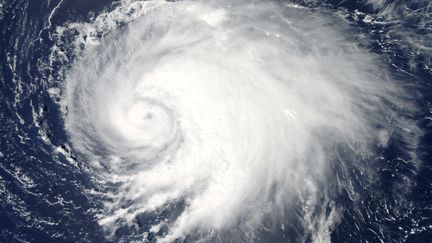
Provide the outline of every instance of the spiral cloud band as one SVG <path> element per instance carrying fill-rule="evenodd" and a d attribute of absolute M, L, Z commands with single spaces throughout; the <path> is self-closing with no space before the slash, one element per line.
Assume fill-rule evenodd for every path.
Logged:
<path fill-rule="evenodd" d="M 176 2 L 154 1 L 124 1 L 114 9 L 97 17 L 90 23 L 74 23 L 69 27 L 78 30 L 77 49 L 83 50 L 68 74 L 62 97 L 65 113 L 66 127 L 74 148 L 91 161 L 92 170 L 96 177 L 115 188 L 106 192 L 104 206 L 99 222 L 111 234 L 121 227 L 135 227 L 140 216 L 154 213 L 161 215 L 142 236 L 144 241 L 150 232 L 166 231 L 157 238 L 161 242 L 184 238 L 192 234 L 203 237 L 221 237 L 229 234 L 252 238 L 257 236 L 258 229 L 280 227 L 294 220 L 290 207 L 300 205 L 304 213 L 298 219 L 305 234 L 317 241 L 328 241 L 332 228 L 338 221 L 340 210 L 331 200 L 333 179 L 329 170 L 336 161 L 335 148 L 343 145 L 355 153 L 349 163 L 362 163 L 354 159 L 373 153 L 373 147 L 386 145 L 386 105 L 397 104 L 398 89 L 396 84 L 390 81 L 378 60 L 351 40 L 349 34 L 354 32 L 343 20 L 325 13 L 317 13 L 297 5 L 258 1 L 180 1 Z M 179 213 L 161 214 L 164 209 L 175 211 Z"/>

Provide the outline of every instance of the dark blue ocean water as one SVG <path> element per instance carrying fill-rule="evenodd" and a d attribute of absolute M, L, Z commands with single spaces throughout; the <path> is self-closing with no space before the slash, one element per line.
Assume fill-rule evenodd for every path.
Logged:
<path fill-rule="evenodd" d="M 86 21 L 100 12 L 115 6 L 115 2 L 108 0 L 54 0 L 50 1 L 36 0 L 2 0 L 0 4 L 0 205 L 0 242 L 108 242 L 95 217 L 95 213 L 101 206 L 99 202 L 86 196 L 85 190 L 95 189 L 90 175 L 86 169 L 86 162 L 76 157 L 67 138 L 60 108 L 48 91 L 48 87 L 60 86 L 61 78 L 57 73 L 57 68 L 64 63 L 53 63 L 49 65 L 51 49 L 54 43 L 52 36 L 56 27 L 75 21 Z M 428 1 L 387 1 L 381 6 L 374 6 L 366 1 L 296 1 L 313 9 L 345 13 L 355 29 L 362 31 L 369 41 L 363 47 L 381 56 L 394 76 L 404 81 L 419 112 L 412 114 L 401 114 L 416 122 L 423 132 L 414 151 L 396 132 L 390 139 L 389 146 L 382 151 L 383 156 L 373 161 L 365 161 L 378 176 L 371 184 L 364 185 L 360 179 L 351 182 L 359 198 L 353 199 L 349 191 L 341 190 L 334 201 L 345 208 L 341 221 L 333 231 L 331 237 L 333 242 L 432 242 L 432 57 L 432 10 Z M 381 25 L 371 24 L 363 20 L 367 14 L 379 20 L 386 21 L 380 11 L 391 4 L 393 20 Z M 288 229 L 262 241 L 284 242 L 287 238 L 296 239 L 294 229 Z M 362 172 L 355 167 L 341 173 L 344 168 L 336 166 L 332 169 L 339 174 L 347 173 L 354 179 Z M 132 233 L 126 229 L 118 231 L 112 242 Z M 421 41 L 428 46 L 422 50 L 413 44 Z M 403 38 L 408 33 L 412 34 L 411 42 Z M 421 161 L 419 167 L 413 159 L 413 153 L 416 160 Z M 58 84 L 47 82 L 53 80 L 59 80 Z"/>

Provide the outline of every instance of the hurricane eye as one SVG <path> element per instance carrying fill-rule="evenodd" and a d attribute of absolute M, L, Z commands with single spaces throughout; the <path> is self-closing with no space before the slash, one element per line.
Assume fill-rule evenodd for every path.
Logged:
<path fill-rule="evenodd" d="M 154 114 L 150 112 L 146 113 L 143 117 L 143 119 L 147 120 L 151 120 L 152 119 Z"/>

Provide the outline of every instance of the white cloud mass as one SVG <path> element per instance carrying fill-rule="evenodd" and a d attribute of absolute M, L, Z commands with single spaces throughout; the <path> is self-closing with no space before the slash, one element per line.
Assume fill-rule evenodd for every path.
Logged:
<path fill-rule="evenodd" d="M 159 242 L 167 242 L 193 234 L 213 236 L 234 229 L 251 238 L 261 228 L 284 224 L 290 221 L 289 210 L 292 204 L 302 205 L 301 221 L 305 232 L 311 234 L 315 242 L 329 241 L 331 230 L 340 218 L 341 209 L 330 198 L 334 179 L 329 170 L 336 161 L 335 146 L 347 146 L 360 156 L 368 156 L 383 139 L 382 133 L 389 136 L 385 126 L 390 105 L 398 105 L 402 96 L 395 82 L 388 79 L 385 69 L 376 57 L 354 43 L 348 23 L 336 17 L 297 6 L 265 1 L 124 1 L 111 11 L 98 16 L 90 23 L 73 23 L 69 27 L 78 30 L 77 49 L 84 49 L 68 73 L 62 99 L 65 110 L 66 127 L 74 148 L 92 160 L 95 176 L 107 183 L 118 183 L 117 189 L 107 193 L 104 212 L 99 222 L 111 234 L 121 225 L 133 226 L 137 216 L 167 208 L 182 200 L 185 206 L 176 218 L 155 222 L 151 230 L 156 231 L 165 224 L 168 228 L 167 234 L 158 238 Z M 330 213 L 319 205 L 329 205 Z"/>

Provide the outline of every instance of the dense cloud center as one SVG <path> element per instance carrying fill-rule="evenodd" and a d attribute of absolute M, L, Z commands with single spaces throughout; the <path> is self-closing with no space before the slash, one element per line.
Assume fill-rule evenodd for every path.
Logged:
<path fill-rule="evenodd" d="M 99 222 L 109 229 L 115 229 L 120 222 L 132 225 L 137 215 L 167 207 L 173 202 L 184 200 L 187 206 L 173 222 L 157 223 L 170 225 L 169 234 L 162 240 L 172 240 L 196 231 L 223 230 L 243 222 L 245 231 L 255 229 L 270 213 L 281 216 L 291 201 L 303 194 L 307 194 L 309 204 L 317 204 L 315 184 L 326 179 L 324 174 L 331 162 L 326 146 L 339 143 L 364 147 L 373 142 L 372 127 L 380 118 L 380 99 L 392 91 L 390 84 L 384 91 L 377 64 L 373 58 L 348 42 L 342 34 L 343 27 L 332 24 L 334 20 L 327 16 L 313 16 L 309 11 L 273 3 L 201 3 L 185 1 L 171 3 L 150 1 L 138 3 L 125 2 L 124 6 L 141 11 L 125 31 L 111 33 L 95 47 L 88 41 L 88 49 L 69 74 L 64 101 L 69 110 L 66 119 L 66 125 L 74 145 L 79 151 L 100 162 L 105 170 L 95 170 L 108 180 L 123 182 L 120 188 L 106 204 L 106 213 Z M 110 23 L 109 15 L 99 19 L 90 31 Z M 320 227 L 331 227 L 335 218 L 328 218 Z M 326 237 L 330 234 L 321 228 L 316 231 Z M 313 205 L 307 205 L 304 210 L 313 210 Z M 111 13 L 121 17 L 122 11 Z"/>

